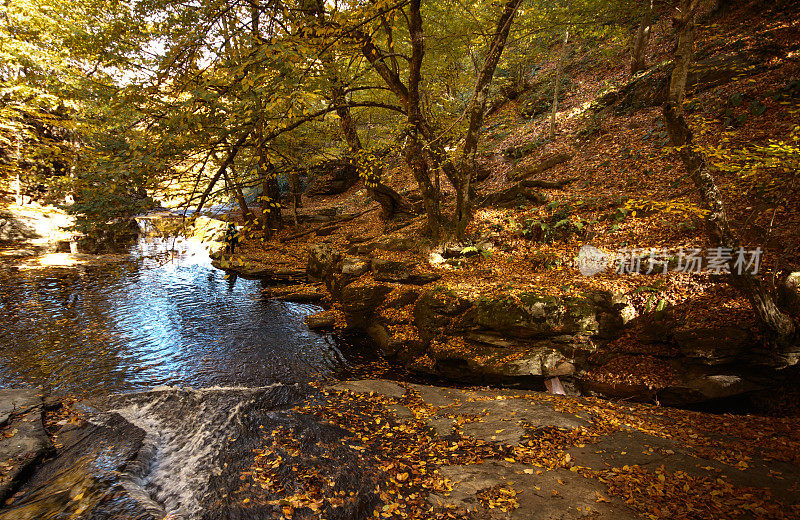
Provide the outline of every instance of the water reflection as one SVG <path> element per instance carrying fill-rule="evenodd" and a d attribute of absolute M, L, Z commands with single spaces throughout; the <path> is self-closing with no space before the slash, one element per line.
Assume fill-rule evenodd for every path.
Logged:
<path fill-rule="evenodd" d="M 149 388 L 161 384 L 195 386 L 228 385 L 263 385 L 275 382 L 310 381 L 330 374 L 346 365 L 332 337 L 313 333 L 304 325 L 304 316 L 319 309 L 313 305 L 278 302 L 263 299 L 261 282 L 225 276 L 211 266 L 201 245 L 189 240 L 142 239 L 128 261 L 105 266 L 15 272 L 0 268 L 0 387 L 19 385 L 45 385 L 60 393 L 91 394 Z"/>

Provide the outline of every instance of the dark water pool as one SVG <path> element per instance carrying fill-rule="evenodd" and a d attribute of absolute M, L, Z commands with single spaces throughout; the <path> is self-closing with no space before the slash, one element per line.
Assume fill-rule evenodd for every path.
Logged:
<path fill-rule="evenodd" d="M 218 385 L 260 386 L 278 382 L 306 382 L 330 376 L 348 366 L 334 337 L 311 332 L 304 324 L 304 316 L 320 309 L 313 305 L 270 301 L 262 296 L 262 282 L 228 277 L 212 267 L 201 244 L 188 240 L 143 239 L 131 252 L 130 259 L 104 266 L 19 270 L 0 265 L 0 387 L 41 385 L 58 394 L 88 395 L 145 389 L 160 385 L 203 387 Z"/>

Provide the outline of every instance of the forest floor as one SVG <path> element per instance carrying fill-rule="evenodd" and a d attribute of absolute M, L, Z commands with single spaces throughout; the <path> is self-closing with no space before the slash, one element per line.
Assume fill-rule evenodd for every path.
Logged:
<path fill-rule="evenodd" d="M 452 389 L 375 380 L 349 381 L 323 389 L 323 397 L 307 400 L 294 409 L 342 430 L 346 436 L 335 442 L 318 440 L 313 456 L 305 447 L 309 440 L 303 432 L 281 426 L 265 432 L 265 447 L 257 449 L 253 465 L 243 473 L 243 484 L 236 496 L 246 508 L 273 507 L 285 518 L 339 517 L 337 511 L 352 510 L 358 503 L 364 518 L 489 519 L 660 518 L 684 519 L 797 518 L 800 513 L 800 469 L 797 457 L 800 442 L 797 419 L 734 418 L 673 410 L 645 405 L 547 395 L 536 392 Z M 357 468 L 377 468 L 370 486 L 356 485 L 358 478 L 338 479 L 337 454 L 344 446 L 357 455 Z M 380 501 L 370 509 L 370 494 Z M 287 466 L 295 477 L 286 483 Z"/>
<path fill-rule="evenodd" d="M 235 262 L 304 270 L 309 246 L 323 242 L 341 251 L 391 232 L 419 241 L 410 252 L 373 251 L 372 256 L 411 262 L 442 277 L 438 284 L 471 297 L 501 293 L 509 295 L 531 291 L 556 296 L 578 296 L 597 289 L 626 295 L 641 321 L 666 307 L 679 314 L 685 328 L 739 327 L 758 339 L 757 323 L 748 301 L 715 272 L 665 272 L 658 263 L 652 273 L 620 273 L 611 268 L 592 276 L 582 276 L 575 261 L 582 246 L 593 245 L 612 259 L 623 259 L 630 253 L 662 259 L 696 248 L 712 256 L 715 243 L 706 230 L 701 202 L 665 132 L 659 106 L 614 107 L 595 111 L 591 104 L 628 79 L 624 48 L 599 49 L 576 43 L 571 66 L 565 70 L 569 83 L 560 106 L 555 139 L 548 138 L 549 114 L 526 116 L 531 99 L 538 100 L 549 85 L 542 81 L 488 117 L 479 154 L 482 165 L 491 173 L 477 185 L 476 212 L 468 230 L 469 240 L 453 247 L 477 246 L 481 252 L 442 262 L 430 255 L 438 249 L 426 241 L 423 216 L 400 226 L 382 221 L 377 206 L 359 184 L 339 195 L 303 199 L 303 213 L 332 207 L 345 216 L 373 209 L 338 226 L 308 224 L 282 229 L 275 240 L 264 242 L 260 236 L 245 239 Z M 800 41 L 797 13 L 753 18 L 747 7 L 732 9 L 701 26 L 699 39 L 706 55 L 717 56 L 710 50 L 737 37 L 739 48 L 755 48 L 767 41 L 784 49 L 765 69 L 689 95 L 689 120 L 709 158 L 731 220 L 746 253 L 761 249 L 759 272 L 764 280 L 800 269 L 800 185 L 794 172 L 764 166 L 750 176 L 744 166 L 770 160 L 755 148 L 775 145 L 798 146 L 797 126 L 800 107 L 800 56 L 793 42 Z M 656 346 L 642 343 L 634 326 L 609 346 L 620 353 L 648 351 L 649 355 L 618 359 L 595 372 L 596 379 L 656 385 L 670 374 Z M 480 206 L 485 197 L 514 185 L 527 170 L 559 152 L 571 158 L 532 178 L 547 180 L 576 180 L 559 189 L 541 189 L 547 204 L 521 199 L 505 206 Z M 667 19 L 655 25 L 648 62 L 658 64 L 670 59 L 672 35 Z M 388 160 L 383 181 L 401 192 L 412 193 L 415 183 L 399 159 Z M 444 208 L 453 205 L 453 189 L 445 189 Z M 715 167 L 725 160 L 738 168 Z M 414 330 L 396 332 L 414 337 Z M 547 63 L 544 72 L 556 65 Z"/>

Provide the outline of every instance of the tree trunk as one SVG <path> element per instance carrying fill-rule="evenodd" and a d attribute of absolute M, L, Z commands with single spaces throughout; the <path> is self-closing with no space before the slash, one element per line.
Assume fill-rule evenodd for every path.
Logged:
<path fill-rule="evenodd" d="M 440 193 L 434 189 L 430 174 L 430 165 L 428 161 L 428 156 L 423 147 L 422 136 L 422 128 L 426 126 L 421 109 L 420 87 L 422 78 L 421 70 L 424 54 L 424 46 L 421 10 L 421 0 L 410 0 L 409 9 L 409 29 L 412 53 L 409 65 L 409 75 L 407 91 L 407 103 L 408 137 L 405 149 L 405 157 L 420 188 L 426 212 L 428 228 L 432 238 L 437 245 L 441 240 L 442 226 L 442 218 L 440 206 Z"/>
<path fill-rule="evenodd" d="M 291 192 L 292 212 L 295 227 L 299 225 L 298 218 L 298 209 L 301 205 L 301 190 L 299 176 L 298 172 L 296 170 L 292 170 L 289 174 L 289 180 Z"/>
<path fill-rule="evenodd" d="M 240 186 L 239 186 L 235 177 L 228 174 L 227 170 L 223 170 L 223 175 L 225 183 L 229 189 L 233 191 L 236 200 L 242 214 L 243 219 L 248 226 L 252 226 L 256 220 L 255 216 L 249 208 Z"/>
<path fill-rule="evenodd" d="M 470 218 L 469 201 L 472 190 L 470 182 L 474 168 L 475 152 L 485 107 L 485 90 L 492 78 L 510 28 L 511 22 L 521 0 L 507 0 L 484 65 L 473 92 L 473 97 L 467 112 L 470 116 L 470 125 L 459 165 L 448 159 L 441 136 L 436 137 L 432 127 L 422 114 L 420 90 L 421 82 L 421 67 L 424 54 L 424 45 L 421 12 L 421 0 L 409 0 L 407 17 L 411 47 L 408 82 L 404 84 L 394 67 L 390 68 L 386 63 L 389 57 L 375 45 L 368 33 L 358 32 L 362 53 L 403 105 L 407 116 L 407 138 L 404 153 L 406 161 L 413 173 L 422 195 L 430 234 L 437 243 L 441 240 L 444 222 L 440 205 L 439 168 L 457 190 L 457 232 L 462 234 Z"/>
<path fill-rule="evenodd" d="M 489 88 L 504 48 L 513 19 L 522 0 L 508 0 L 503 11 L 498 19 L 494 36 L 487 49 L 485 61 L 479 73 L 473 93 L 473 100 L 468 110 L 469 118 L 469 123 L 462 150 L 456 188 L 456 235 L 460 241 L 465 238 L 466 228 L 472 216 L 471 200 L 474 194 L 471 183 L 472 179 L 476 174 L 476 162 L 477 148 L 489 93 Z"/>
<path fill-rule="evenodd" d="M 345 91 L 337 75 L 332 71 L 333 78 L 331 78 L 332 88 L 332 99 L 338 116 L 340 121 L 340 127 L 344 137 L 351 151 L 354 152 L 362 149 L 362 145 L 345 96 Z"/>
<path fill-rule="evenodd" d="M 646 69 L 646 49 L 649 41 L 651 30 L 652 20 L 653 0 L 649 0 L 648 7 L 645 11 L 640 22 L 632 49 L 631 64 L 630 75 L 634 75 L 638 72 Z"/>
<path fill-rule="evenodd" d="M 322 58 L 323 66 L 328 74 L 331 87 L 331 98 L 340 122 L 340 129 L 352 155 L 363 149 L 358 133 L 346 96 L 346 90 L 333 62 L 327 56 Z M 377 185 L 372 187 L 367 186 L 367 190 L 371 198 L 380 204 L 382 208 L 382 219 L 391 220 L 399 212 L 411 212 L 411 206 L 407 200 L 394 190 L 377 180 Z M 319 23 L 325 25 L 324 4 L 311 0 L 315 16 Z M 382 26 L 387 34 L 387 39 L 390 52 L 394 54 L 393 47 L 392 30 L 385 17 L 381 15 Z M 392 66 L 391 72 L 396 75 L 399 69 L 395 56 L 391 56 L 390 62 Z"/>
<path fill-rule="evenodd" d="M 674 66 L 669 87 L 669 97 L 663 108 L 663 112 L 667 130 L 673 145 L 678 148 L 680 156 L 702 199 L 711 212 L 709 222 L 722 247 L 734 248 L 736 243 L 724 206 L 721 195 L 709 170 L 703 155 L 694 144 L 692 133 L 685 120 L 682 109 L 689 66 L 691 61 L 696 30 L 696 22 L 697 10 L 700 0 L 681 0 L 679 17 L 677 21 L 678 31 L 678 42 L 673 62 Z M 731 277 L 733 284 L 740 288 L 750 302 L 771 344 L 778 348 L 791 345 L 796 332 L 794 322 L 778 306 L 772 293 L 764 287 L 760 280 L 748 272 L 738 273 L 731 269 Z"/>
<path fill-rule="evenodd" d="M 556 117 L 558 109 L 558 100 L 560 89 L 561 77 L 567 50 L 568 49 L 569 27 L 565 29 L 563 41 L 559 56 L 555 78 L 553 99 L 549 132 L 550 139 L 554 139 L 556 130 Z"/>

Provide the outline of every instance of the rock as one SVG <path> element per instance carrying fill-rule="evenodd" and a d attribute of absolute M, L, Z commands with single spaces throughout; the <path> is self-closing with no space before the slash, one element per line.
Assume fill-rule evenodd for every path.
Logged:
<path fill-rule="evenodd" d="M 369 337 L 378 347 L 384 356 L 391 357 L 397 353 L 391 337 L 386 327 L 379 323 L 372 323 L 367 327 L 365 331 Z"/>
<path fill-rule="evenodd" d="M 473 332 L 467 334 L 464 338 L 472 342 L 488 345 L 499 348 L 510 348 L 520 346 L 519 342 L 505 338 L 500 334 L 489 332 Z"/>
<path fill-rule="evenodd" d="M 442 438 L 450 437 L 453 433 L 454 428 L 455 424 L 452 418 L 443 417 L 445 418 L 438 418 L 432 419 L 427 422 L 427 426 L 437 435 Z"/>
<path fill-rule="evenodd" d="M 32 410 L 36 409 L 42 405 L 42 398 L 38 394 L 36 390 L 23 388 L 24 389 L 0 389 L 0 425 L 5 424 L 13 414 L 25 414 Z"/>
<path fill-rule="evenodd" d="M 305 321 L 309 328 L 316 330 L 333 328 L 335 324 L 335 315 L 332 311 L 326 310 L 306 316 Z"/>
<path fill-rule="evenodd" d="M 779 287 L 778 292 L 779 300 L 782 308 L 786 309 L 790 314 L 796 317 L 800 317 L 800 272 L 794 272 L 789 275 Z"/>
<path fill-rule="evenodd" d="M 35 389 L 1 389 L 0 394 L 0 424 L 5 426 L 0 437 L 0 501 L 4 500 L 15 491 L 21 481 L 45 456 L 52 448 L 51 442 L 45 431 L 42 419 L 43 400 Z"/>
<path fill-rule="evenodd" d="M 604 382 L 586 378 L 579 381 L 580 388 L 582 392 L 588 395 L 594 395 L 606 398 L 610 397 L 617 398 L 630 399 L 636 401 L 640 401 L 651 402 L 655 397 L 655 391 L 651 388 L 645 385 L 641 384 L 621 382 Z"/>
<path fill-rule="evenodd" d="M 370 262 L 362 258 L 348 255 L 344 257 L 342 264 L 342 274 L 358 277 L 370 271 Z"/>
<path fill-rule="evenodd" d="M 313 179 L 311 184 L 305 194 L 310 197 L 343 193 L 358 181 L 358 173 L 355 165 L 351 163 L 349 159 L 345 158 L 326 161 L 308 169 L 309 177 Z"/>
<path fill-rule="evenodd" d="M 34 239 L 40 236 L 30 224 L 25 222 L 10 212 L 4 210 L 0 210 L 0 243 L 5 242 L 19 242 Z"/>
<path fill-rule="evenodd" d="M 321 475 L 335 485 L 321 491 L 328 504 L 337 501 L 335 519 L 366 518 L 418 497 L 448 513 L 462 513 L 448 508 L 466 508 L 474 520 L 575 520 L 587 518 L 633 520 L 673 504 L 681 517 L 693 505 L 702 505 L 708 492 L 718 490 L 720 507 L 734 516 L 762 518 L 744 494 L 750 493 L 764 510 L 793 513 L 800 503 L 796 488 L 800 475 L 793 447 L 795 433 L 785 420 L 729 415 L 724 417 L 627 403 L 603 402 L 515 390 L 445 388 L 380 380 L 345 381 L 318 392 L 302 385 L 276 385 L 266 388 L 163 389 L 101 398 L 86 408 L 91 422 L 67 426 L 58 435 L 64 446 L 58 457 L 44 463 L 0 512 L 0 520 L 97 519 L 160 520 L 166 518 L 206 519 L 279 518 L 288 496 L 308 482 L 309 474 Z M 376 458 L 373 449 L 391 437 L 413 440 L 414 468 Z M 376 492 L 376 484 L 393 478 L 421 490 L 409 499 Z M 252 485 L 250 473 L 258 459 L 275 487 Z M 433 477 L 444 484 L 437 493 L 418 485 Z M 372 435 L 352 435 L 355 428 L 370 424 Z M 279 460 L 273 472 L 262 463 Z M 319 406 L 321 415 L 301 412 Z M 269 435 L 279 429 L 292 435 Z M 304 517 L 321 517 L 315 510 Z"/>
<path fill-rule="evenodd" d="M 408 283 L 419 285 L 425 285 L 437 281 L 442 278 L 440 274 L 427 271 L 418 271 L 411 274 L 410 278 L 408 279 Z"/>
<path fill-rule="evenodd" d="M 410 262 L 384 259 L 380 258 L 375 258 L 372 263 L 372 273 L 374 278 L 379 281 L 400 282 L 406 282 L 410 278 L 414 265 Z"/>
<path fill-rule="evenodd" d="M 680 329 L 673 331 L 673 339 L 682 355 L 696 362 L 709 365 L 717 365 L 731 363 L 735 361 L 757 341 L 748 331 L 734 327 L 707 328 Z"/>
<path fill-rule="evenodd" d="M 588 335 L 599 333 L 599 324 L 597 320 L 597 308 L 586 298 L 559 298 L 528 293 L 523 293 L 517 298 L 483 298 L 475 302 L 476 310 L 476 324 L 508 336 L 529 337 L 544 337 L 578 333 Z"/>
<path fill-rule="evenodd" d="M 441 253 L 433 252 L 429 254 L 428 260 L 429 264 L 433 266 L 437 266 L 442 264 L 446 261 L 444 257 Z"/>
<path fill-rule="evenodd" d="M 308 262 L 306 272 L 310 280 L 315 281 L 325 281 L 336 269 L 336 265 L 342 257 L 340 253 L 327 244 L 323 244 L 314 244 L 309 247 L 308 252 Z"/>
<path fill-rule="evenodd" d="M 374 313 L 377 308 L 392 290 L 392 287 L 382 283 L 378 283 L 370 281 L 366 281 L 362 283 L 356 282 L 348 285 L 342 289 L 340 301 L 343 310 L 349 319 L 353 319 L 355 323 L 361 323 Z"/>
<path fill-rule="evenodd" d="M 327 296 L 327 293 L 317 286 L 299 285 L 301 286 L 294 285 L 285 287 L 273 287 L 265 290 L 264 293 L 269 297 L 282 301 L 296 302 L 303 303 L 310 302 L 312 303 L 319 302 Z"/>
<path fill-rule="evenodd" d="M 419 288 L 406 286 L 398 286 L 392 290 L 392 291 L 386 299 L 385 304 L 387 308 L 400 308 L 412 304 L 417 301 L 421 292 Z"/>
<path fill-rule="evenodd" d="M 307 281 L 306 270 L 297 269 L 292 267 L 280 267 L 280 264 L 268 263 L 268 264 L 253 260 L 245 260 L 242 256 L 225 254 L 221 253 L 212 257 L 213 259 L 211 263 L 213 267 L 217 268 L 244 278 L 263 280 L 278 284 L 295 284 Z"/>
<path fill-rule="evenodd" d="M 165 514 L 162 508 L 149 499 L 143 490 L 134 496 L 130 491 L 133 486 L 119 485 L 118 490 L 111 486 L 112 482 L 123 482 L 131 477 L 124 471 L 141 449 L 145 434 L 143 430 L 134 426 L 117 414 L 102 419 L 100 424 L 87 423 L 60 433 L 59 439 L 64 445 L 58 457 L 45 463 L 22 488 L 12 504 L 0 512 L 0 520 L 37 520 L 41 518 L 105 518 L 103 509 L 107 507 L 125 509 L 125 518 L 136 520 L 156 520 Z"/>
<path fill-rule="evenodd" d="M 357 380 L 344 382 L 328 387 L 338 391 L 348 391 L 358 394 L 367 393 L 365 394 L 375 393 L 386 397 L 395 398 L 403 397 L 406 391 L 403 387 L 393 382 L 382 380 Z"/>
<path fill-rule="evenodd" d="M 469 380 L 476 378 L 490 382 L 497 382 L 501 383 L 524 380 L 531 382 L 532 378 L 542 379 L 548 377 L 572 375 L 575 371 L 573 360 L 547 342 L 541 346 L 517 346 L 505 348 L 496 348 L 489 346 L 464 344 L 459 338 L 450 338 L 445 341 L 434 341 L 427 352 L 436 360 L 436 370 L 443 376 L 459 380 Z"/>
<path fill-rule="evenodd" d="M 684 406 L 693 404 L 725 399 L 761 390 L 763 387 L 745 379 L 739 374 L 721 370 L 717 371 L 713 368 L 697 367 L 686 368 L 682 365 L 681 381 L 670 385 L 659 392 L 659 401 L 668 406 Z"/>
<path fill-rule="evenodd" d="M 462 319 L 462 314 L 472 307 L 472 302 L 458 295 L 452 291 L 437 286 L 430 289 L 424 290 L 416 301 L 413 312 L 414 322 L 423 337 L 428 338 L 435 337 L 442 333 L 466 332 L 474 325 L 467 319 Z"/>
<path fill-rule="evenodd" d="M 436 273 L 417 271 L 414 264 L 410 262 L 377 258 L 372 261 L 372 270 L 373 276 L 376 280 L 399 283 L 406 283 L 422 285 L 438 280 L 442 276 Z"/>
<path fill-rule="evenodd" d="M 63 407 L 63 402 L 58 398 L 54 396 L 49 396 L 43 399 L 43 409 L 47 411 L 56 411 Z"/>
<path fill-rule="evenodd" d="M 352 254 L 365 255 L 371 253 L 376 250 L 391 251 L 407 251 L 412 249 L 419 243 L 419 239 L 411 236 L 399 235 L 388 235 L 374 240 L 356 245 L 351 248 Z"/>
<path fill-rule="evenodd" d="M 563 469 L 533 471 L 522 464 L 503 461 L 487 461 L 479 464 L 443 466 L 438 471 L 452 482 L 453 490 L 446 496 L 432 495 L 428 501 L 433 505 L 445 505 L 462 507 L 472 512 L 475 517 L 487 520 L 501 519 L 518 520 L 568 520 L 584 518 L 613 518 L 617 520 L 633 520 L 639 517 L 616 497 L 607 498 L 608 492 L 606 486 L 598 480 L 582 478 L 579 474 Z M 515 498 L 520 507 L 504 512 L 498 508 L 487 509 L 481 506 L 477 496 L 479 492 L 489 490 L 496 487 L 514 488 L 518 493 Z"/>
<path fill-rule="evenodd" d="M 463 425 L 463 430 L 465 434 L 490 442 L 495 442 L 513 446 L 519 445 L 528 427 L 534 430 L 553 429 L 571 430 L 589 427 L 589 421 L 572 413 L 559 411 L 554 406 L 555 402 L 524 398 L 528 393 L 521 392 L 518 397 L 505 395 L 501 398 L 486 391 L 480 391 L 472 395 L 462 395 L 462 399 L 442 409 L 436 416 L 479 416 L 481 420 Z M 423 399 L 431 399 L 430 393 Z"/>
<path fill-rule="evenodd" d="M 313 208 L 309 209 L 301 208 L 298 211 L 298 221 L 301 223 L 319 223 L 330 222 L 338 218 L 341 214 L 341 208 L 333 207 L 327 208 Z M 288 220 L 293 218 L 293 215 L 287 215 L 284 218 Z"/>

